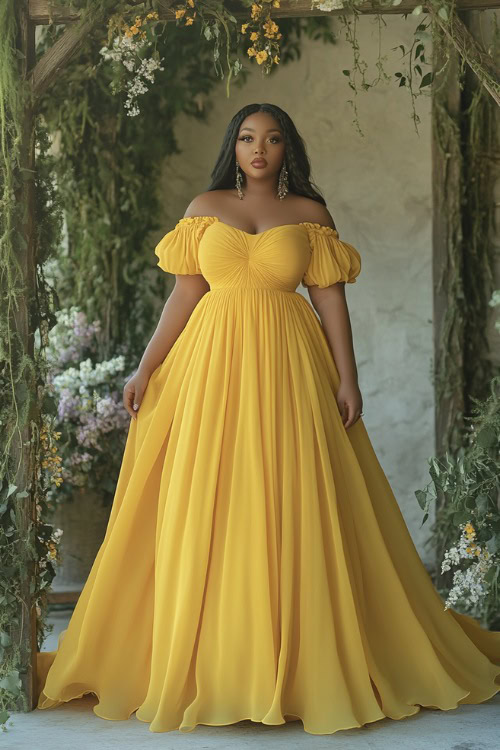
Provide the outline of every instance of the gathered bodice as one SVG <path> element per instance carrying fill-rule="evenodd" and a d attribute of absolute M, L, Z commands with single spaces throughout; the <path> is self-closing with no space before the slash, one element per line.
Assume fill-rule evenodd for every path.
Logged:
<path fill-rule="evenodd" d="M 175 228 L 166 234 L 157 246 L 155 252 L 159 259 L 158 265 L 164 270 L 176 274 L 202 274 L 210 285 L 211 290 L 232 288 L 243 289 L 265 289 L 289 292 L 295 291 L 299 283 L 324 287 L 339 281 L 353 283 L 362 268 L 358 251 L 351 245 L 340 240 L 336 229 L 311 222 L 279 225 L 259 233 L 253 234 L 227 224 L 214 216 L 197 217 L 185 217 L 179 220 Z"/>

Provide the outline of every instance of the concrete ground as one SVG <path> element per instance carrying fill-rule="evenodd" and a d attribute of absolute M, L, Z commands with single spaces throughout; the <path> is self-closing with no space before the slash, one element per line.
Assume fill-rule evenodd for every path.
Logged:
<path fill-rule="evenodd" d="M 52 750 L 56 748 L 67 750 L 141 750 L 146 747 L 157 747 L 163 750 L 194 749 L 236 750 L 253 747 L 263 750 L 282 747 L 291 750 L 298 748 L 349 750 L 429 750 L 500 750 L 500 693 L 487 701 L 477 705 L 464 705 L 448 711 L 425 709 L 414 715 L 398 721 L 386 719 L 370 723 L 361 728 L 340 731 L 330 735 L 312 735 L 304 732 L 301 721 L 296 721 L 277 726 L 271 726 L 249 720 L 218 727 L 199 725 L 190 733 L 173 732 L 155 733 L 149 731 L 149 725 L 136 719 L 134 714 L 126 721 L 109 721 L 96 716 L 92 710 L 98 699 L 90 694 L 53 709 L 35 710 L 28 713 L 13 712 L 7 724 L 7 731 L 0 733 L 0 746 L 13 750 Z M 58 635 L 66 626 L 72 611 L 67 610 L 54 613 L 48 620 L 54 627 L 42 650 L 56 649 Z"/>

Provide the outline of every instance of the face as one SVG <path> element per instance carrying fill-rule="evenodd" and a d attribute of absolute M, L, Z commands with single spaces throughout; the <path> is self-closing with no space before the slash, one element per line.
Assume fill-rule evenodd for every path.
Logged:
<path fill-rule="evenodd" d="M 257 179 L 261 177 L 268 177 L 279 174 L 285 155 L 285 148 L 283 134 L 276 119 L 266 112 L 255 112 L 244 119 L 241 124 L 236 142 L 235 153 L 241 169 L 247 176 Z M 263 159 L 265 163 L 261 166 L 252 166 L 252 161 L 257 158 Z"/>

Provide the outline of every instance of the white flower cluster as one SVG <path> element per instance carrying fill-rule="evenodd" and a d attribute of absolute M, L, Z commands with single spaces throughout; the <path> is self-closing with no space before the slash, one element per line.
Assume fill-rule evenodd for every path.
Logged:
<path fill-rule="evenodd" d="M 451 570 L 451 566 L 459 566 L 463 560 L 475 560 L 466 570 L 460 569 L 455 571 L 453 577 L 453 586 L 448 595 L 445 605 L 445 609 L 452 607 L 461 599 L 469 606 L 477 604 L 486 594 L 489 586 L 485 579 L 486 574 L 494 562 L 494 558 L 485 547 L 478 546 L 474 540 L 476 533 L 470 520 L 467 524 L 461 524 L 462 533 L 457 545 L 451 548 L 445 552 L 441 568 L 442 573 Z"/>
<path fill-rule="evenodd" d="M 83 361 L 79 364 L 79 369 L 71 367 L 53 378 L 53 384 L 57 391 L 65 389 L 82 395 L 89 394 L 89 388 L 109 381 L 119 372 L 123 371 L 125 364 L 125 359 L 123 355 L 119 355 L 109 360 L 93 364 L 90 358 Z"/>
<path fill-rule="evenodd" d="M 163 71 L 164 67 L 160 65 L 164 58 L 159 60 L 142 58 L 139 53 L 143 48 L 151 45 L 151 41 L 134 36 L 116 36 L 113 41 L 113 45 L 111 49 L 105 46 L 101 48 L 100 53 L 105 60 L 111 60 L 122 64 L 133 76 L 129 84 L 125 106 L 129 116 L 135 116 L 141 113 L 137 105 L 137 97 L 147 92 L 148 88 L 146 81 L 154 84 L 154 71 L 158 70 Z"/>

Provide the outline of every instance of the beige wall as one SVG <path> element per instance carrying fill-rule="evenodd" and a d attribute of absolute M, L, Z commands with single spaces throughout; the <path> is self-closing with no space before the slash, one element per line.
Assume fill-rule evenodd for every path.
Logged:
<path fill-rule="evenodd" d="M 352 68 L 352 49 L 345 40 L 339 21 L 335 27 L 341 34 L 336 47 L 305 40 L 301 60 L 282 68 L 275 76 L 263 77 L 257 66 L 242 91 L 233 86 L 228 101 L 223 80 L 214 94 L 215 105 L 207 125 L 180 116 L 175 133 L 182 153 L 169 158 L 165 165 L 162 188 L 165 202 L 164 232 L 173 227 L 195 195 L 206 189 L 227 125 L 234 114 L 244 105 L 255 102 L 273 102 L 288 112 L 305 140 L 312 165 L 312 177 L 322 191 L 342 239 L 351 243 L 361 252 L 363 267 L 359 279 L 347 289 L 361 389 L 364 397 L 364 421 L 380 461 L 386 473 L 424 562 L 432 562 L 432 553 L 422 547 L 432 519 L 420 530 L 422 515 L 413 491 L 426 485 L 429 479 L 427 459 L 434 451 L 432 364 L 432 297 L 430 97 L 420 97 L 415 106 L 421 120 L 418 136 L 411 118 L 411 102 L 407 91 L 393 83 L 382 84 L 356 98 L 363 138 L 352 123 L 354 113 L 347 101 L 354 94 L 341 70 Z M 402 70 L 399 53 L 390 50 L 403 42 L 408 50 L 418 18 L 385 17 L 382 54 L 388 54 L 386 68 L 389 74 Z M 374 80 L 378 35 L 373 16 L 358 19 L 358 38 L 363 55 L 370 66 L 367 81 Z"/>

